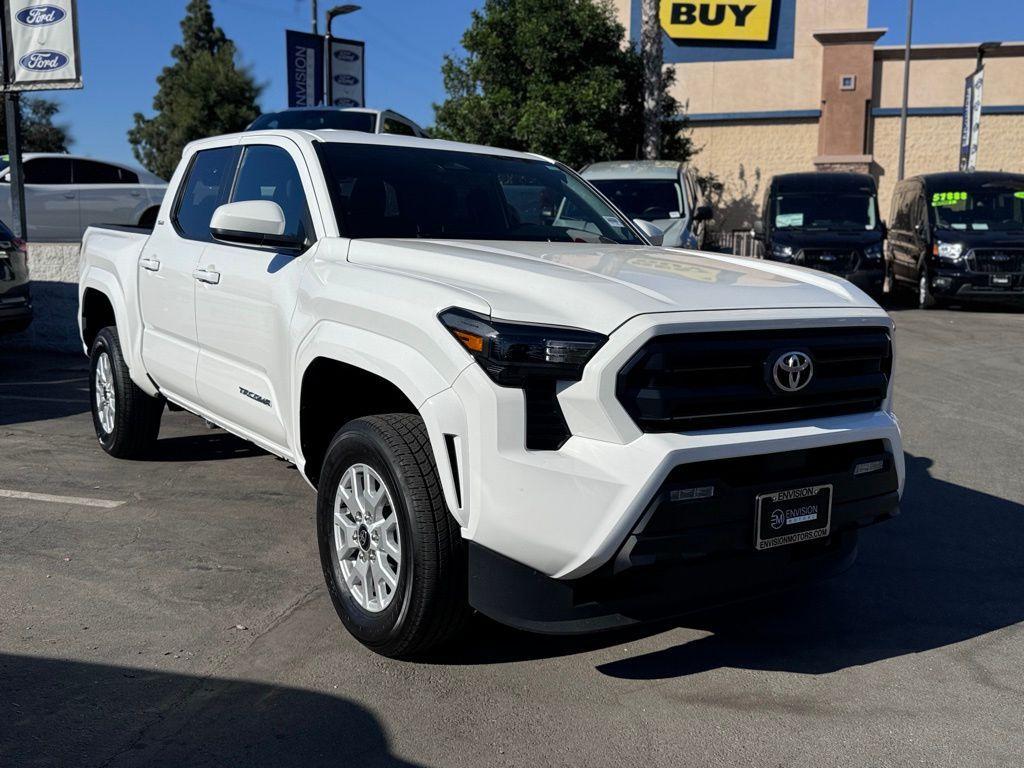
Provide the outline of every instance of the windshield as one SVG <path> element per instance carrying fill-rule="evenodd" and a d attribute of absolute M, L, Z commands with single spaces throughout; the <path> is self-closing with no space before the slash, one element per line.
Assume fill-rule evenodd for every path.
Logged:
<path fill-rule="evenodd" d="M 640 180 L 613 180 L 604 179 L 590 181 L 596 187 L 620 209 L 630 217 L 652 221 L 673 218 L 679 218 L 682 214 L 682 196 L 680 187 L 677 181 L 670 179 Z"/>
<path fill-rule="evenodd" d="M 639 236 L 577 176 L 563 167 L 547 161 L 431 149 L 336 142 L 317 144 L 342 234 L 355 238 L 411 238 L 624 243 L 640 244 Z"/>
<path fill-rule="evenodd" d="M 1024 231 L 1024 178 L 1019 182 L 1002 182 L 984 185 L 973 190 L 961 188 L 932 192 L 930 206 L 933 212 L 936 226 L 942 229 L 984 231 Z"/>
<path fill-rule="evenodd" d="M 877 217 L 875 197 L 867 194 L 791 193 L 780 193 L 775 197 L 774 222 L 775 228 L 781 230 L 818 230 L 825 231 L 848 230 L 872 230 L 876 228 Z"/>
<path fill-rule="evenodd" d="M 350 112 L 334 109 L 299 109 L 265 114 L 255 120 L 247 130 L 282 129 L 297 129 L 314 130 L 327 129 L 350 130 L 371 133 L 375 132 L 375 114 L 361 112 Z"/>

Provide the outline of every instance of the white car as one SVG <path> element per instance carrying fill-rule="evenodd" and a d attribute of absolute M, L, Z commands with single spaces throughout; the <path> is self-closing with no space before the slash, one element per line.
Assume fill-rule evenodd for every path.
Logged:
<path fill-rule="evenodd" d="M 317 493 L 317 542 L 329 592 L 343 623 L 358 640 L 386 655 L 419 653 L 456 632 L 469 606 L 512 626 L 551 632 L 577 632 L 668 616 L 843 569 L 855 557 L 858 529 L 896 515 L 905 476 L 900 431 L 892 410 L 892 322 L 871 298 L 843 279 L 787 265 L 652 246 L 643 233 L 565 166 L 535 155 L 441 141 L 337 131 L 265 131 L 207 139 L 187 146 L 152 234 L 92 227 L 82 243 L 79 326 L 91 363 L 93 419 L 99 445 L 113 456 L 130 458 L 153 452 L 165 402 L 191 411 L 295 464 Z"/>
<path fill-rule="evenodd" d="M 704 246 L 707 224 L 713 217 L 713 208 L 705 203 L 694 170 L 682 163 L 664 160 L 602 161 L 588 165 L 581 171 L 581 175 L 595 186 L 617 207 L 633 218 L 651 222 L 663 231 L 663 244 L 667 246 L 700 249 Z"/>
<path fill-rule="evenodd" d="M 25 187 L 25 203 L 27 226 L 27 240 L 38 242 L 79 241 L 87 228 L 95 224 L 107 224 L 152 227 L 167 187 L 166 182 L 149 172 L 118 163 L 65 154 L 49 153 L 25 153 L 22 158 Z M 4 156 L 4 165 L 0 171 L 0 218 L 9 223 L 12 217 L 11 202 L 10 169 Z"/>

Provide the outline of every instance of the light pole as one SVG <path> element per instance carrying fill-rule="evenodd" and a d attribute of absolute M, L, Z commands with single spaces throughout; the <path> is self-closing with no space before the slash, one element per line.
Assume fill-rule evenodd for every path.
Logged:
<path fill-rule="evenodd" d="M 345 5 L 336 6 L 328 10 L 326 17 L 326 49 L 327 69 L 325 103 L 328 106 L 333 106 L 332 92 L 333 84 L 332 29 L 332 24 L 335 17 L 352 13 L 361 9 L 361 6 L 353 4 L 343 4 Z"/>
<path fill-rule="evenodd" d="M 317 36 L 318 32 L 318 4 L 317 0 L 311 0 L 312 24 L 312 34 Z"/>
<path fill-rule="evenodd" d="M 914 0 L 908 0 L 907 25 L 904 64 L 903 93 L 902 103 L 899 142 L 898 181 L 903 181 L 905 174 L 905 156 L 908 107 L 911 49 Z"/>

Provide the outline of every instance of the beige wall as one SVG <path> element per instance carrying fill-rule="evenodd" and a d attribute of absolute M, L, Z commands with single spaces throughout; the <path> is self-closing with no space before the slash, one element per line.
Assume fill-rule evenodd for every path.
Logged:
<path fill-rule="evenodd" d="M 940 49 L 948 53 L 949 58 L 912 58 L 909 95 L 909 107 L 962 106 L 964 95 L 964 80 L 975 68 L 975 49 L 955 48 Z M 1020 53 L 1013 57 L 987 56 L 985 63 L 984 105 L 1024 105 L 1024 46 L 1013 46 L 1014 50 L 1021 48 Z M 900 108 L 902 101 L 903 57 L 896 58 L 887 50 L 876 53 L 875 70 L 875 106 L 883 108 Z M 915 50 L 915 55 L 937 55 L 939 48 Z"/>
<path fill-rule="evenodd" d="M 724 232 L 751 227 L 759 209 L 767 182 L 776 174 L 800 171 L 812 171 L 818 138 L 817 120 L 784 120 L 741 124 L 731 123 L 702 124 L 693 128 L 690 135 L 699 151 L 692 163 L 702 173 L 714 172 L 725 186 L 716 214 L 716 228 Z"/>
<path fill-rule="evenodd" d="M 961 116 L 952 116 L 912 117 L 908 119 L 906 159 L 906 176 L 912 176 L 925 173 L 957 170 L 959 162 Z M 1024 115 L 984 115 L 982 119 L 978 164 L 979 170 L 999 170 L 1024 173 Z M 899 117 L 875 118 L 874 149 L 875 159 L 882 172 L 879 181 L 880 206 L 883 218 L 888 220 L 892 193 L 897 178 Z"/>

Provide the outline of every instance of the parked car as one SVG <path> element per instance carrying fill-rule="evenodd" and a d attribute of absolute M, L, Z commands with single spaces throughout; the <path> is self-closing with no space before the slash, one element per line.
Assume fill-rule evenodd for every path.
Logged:
<path fill-rule="evenodd" d="M 655 247 L 571 169 L 535 155 L 449 142 L 351 132 L 284 130 L 212 138 L 187 145 L 152 235 L 95 226 L 86 233 L 81 256 L 80 321 L 83 345 L 90 355 L 93 420 L 99 445 L 113 457 L 138 458 L 154 446 L 165 402 L 187 409 L 293 463 L 317 492 L 317 540 L 329 594 L 345 627 L 366 646 L 395 657 L 421 652 L 457 632 L 470 605 L 501 622 L 530 630 L 577 632 L 668 616 L 834 572 L 853 562 L 859 529 L 897 514 L 904 473 L 899 426 L 892 413 L 892 320 L 870 297 L 840 279 L 753 260 Z"/>
<path fill-rule="evenodd" d="M 670 161 L 615 161 L 590 164 L 581 171 L 581 175 L 595 186 L 613 203 L 630 218 L 652 222 L 663 231 L 663 245 L 701 250 L 704 246 L 707 224 L 713 217 L 713 209 L 705 204 L 694 171 L 681 163 Z"/>
<path fill-rule="evenodd" d="M 0 335 L 24 331 L 32 322 L 32 309 L 26 244 L 15 237 L 8 227 L 0 221 Z"/>
<path fill-rule="evenodd" d="M 246 130 L 251 131 L 273 129 L 289 129 L 322 130 L 326 129 L 349 130 L 362 132 L 427 137 L 426 132 L 412 120 L 391 110 L 380 110 L 365 108 L 344 108 L 324 106 L 290 108 L 262 115 L 252 122 Z"/>
<path fill-rule="evenodd" d="M 883 248 L 887 229 L 879 216 L 876 183 L 871 175 L 839 172 L 810 172 L 777 175 L 769 183 L 763 202 L 761 219 L 755 223 L 754 236 L 763 242 L 764 259 L 803 266 L 843 277 L 874 296 L 880 296 L 883 288 Z"/>
<path fill-rule="evenodd" d="M 88 226 L 102 223 L 152 228 L 167 185 L 162 179 L 146 171 L 117 163 L 64 154 L 44 153 L 26 153 L 23 158 L 27 228 L 27 240 L 47 242 L 79 241 Z M 4 155 L 0 173 L 0 214 L 9 222 L 12 216 L 9 159 Z"/>
<path fill-rule="evenodd" d="M 956 172 L 917 176 L 900 182 L 894 191 L 886 263 L 888 290 L 911 289 L 916 291 L 918 306 L 925 308 L 956 302 L 983 301 L 1024 302 L 1024 175 L 994 172 Z"/>

